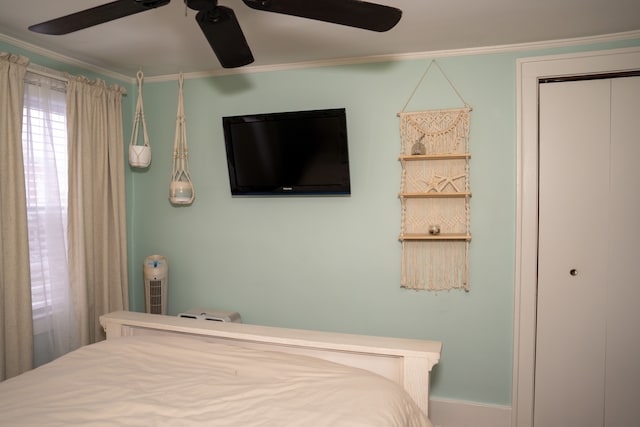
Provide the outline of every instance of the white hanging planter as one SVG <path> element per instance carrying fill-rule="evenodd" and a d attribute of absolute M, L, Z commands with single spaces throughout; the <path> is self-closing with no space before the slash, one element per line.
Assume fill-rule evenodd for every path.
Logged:
<path fill-rule="evenodd" d="M 169 199 L 172 204 L 177 205 L 189 205 L 195 200 L 195 191 L 192 184 L 188 165 L 188 151 L 186 133 L 186 122 L 184 114 L 183 89 L 183 73 L 179 74 L 179 94 L 173 157 L 173 166 L 169 192 Z"/>
<path fill-rule="evenodd" d="M 151 162 L 151 149 L 147 132 L 143 109 L 142 90 L 142 85 L 143 75 L 142 71 L 138 71 L 137 75 L 138 85 L 138 96 L 133 128 L 129 148 L 129 163 L 132 167 L 141 168 L 145 168 L 149 166 Z M 143 137 L 143 145 L 137 145 L 137 142 L 139 134 L 139 128 L 140 122 L 142 123 Z"/>

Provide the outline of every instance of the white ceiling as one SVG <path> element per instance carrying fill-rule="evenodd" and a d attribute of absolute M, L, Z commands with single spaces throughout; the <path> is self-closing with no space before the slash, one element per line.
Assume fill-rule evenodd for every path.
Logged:
<path fill-rule="evenodd" d="M 384 34 L 250 9 L 239 0 L 222 0 L 218 3 L 234 9 L 255 58 L 254 66 L 264 66 L 312 61 L 327 61 L 383 55 L 408 54 L 539 42 L 595 36 L 640 30 L 640 0 L 380 0 L 376 2 L 397 7 L 403 11 L 402 19 L 396 27 Z M 105 3 L 110 0 L 0 0 L 0 33 L 10 37 L 125 76 L 134 76 L 140 68 L 148 77 L 186 72 L 215 72 L 222 69 L 195 21 L 195 11 L 186 9 L 182 0 L 173 0 L 169 5 L 63 36 L 42 35 L 30 32 L 27 26 Z"/>

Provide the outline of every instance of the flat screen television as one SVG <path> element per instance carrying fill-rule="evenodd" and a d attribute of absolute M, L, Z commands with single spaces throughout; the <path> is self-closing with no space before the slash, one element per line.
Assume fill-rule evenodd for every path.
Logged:
<path fill-rule="evenodd" d="M 350 195 L 350 182 L 346 112 L 345 108 L 245 115 L 228 117 L 222 117 L 230 185 L 232 195 Z"/>

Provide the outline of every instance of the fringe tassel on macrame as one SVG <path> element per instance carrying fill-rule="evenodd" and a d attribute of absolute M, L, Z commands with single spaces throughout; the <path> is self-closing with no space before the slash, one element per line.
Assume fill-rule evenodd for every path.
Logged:
<path fill-rule="evenodd" d="M 419 241 L 403 241 L 402 276 L 401 286 L 410 289 L 435 291 L 457 289 L 469 290 L 468 264 L 469 246 L 468 241 L 440 241 L 435 245 L 427 245 Z"/>

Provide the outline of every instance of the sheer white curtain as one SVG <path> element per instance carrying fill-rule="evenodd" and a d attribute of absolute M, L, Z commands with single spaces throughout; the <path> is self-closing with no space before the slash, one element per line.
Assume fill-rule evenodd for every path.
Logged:
<path fill-rule="evenodd" d="M 31 295 L 29 283 L 29 260 L 27 223 L 21 142 L 21 131 L 24 77 L 28 62 L 28 58 L 0 51 L 0 381 L 31 369 L 33 352 L 32 345 Z"/>
<path fill-rule="evenodd" d="M 34 328 L 34 365 L 36 366 L 54 359 L 80 346 L 78 328 L 71 299 L 67 255 L 67 214 L 68 208 L 66 110 L 65 82 L 28 72 L 25 77 L 23 126 L 22 131 L 23 152 L 25 167 L 26 196 L 28 218 L 33 320 Z"/>

